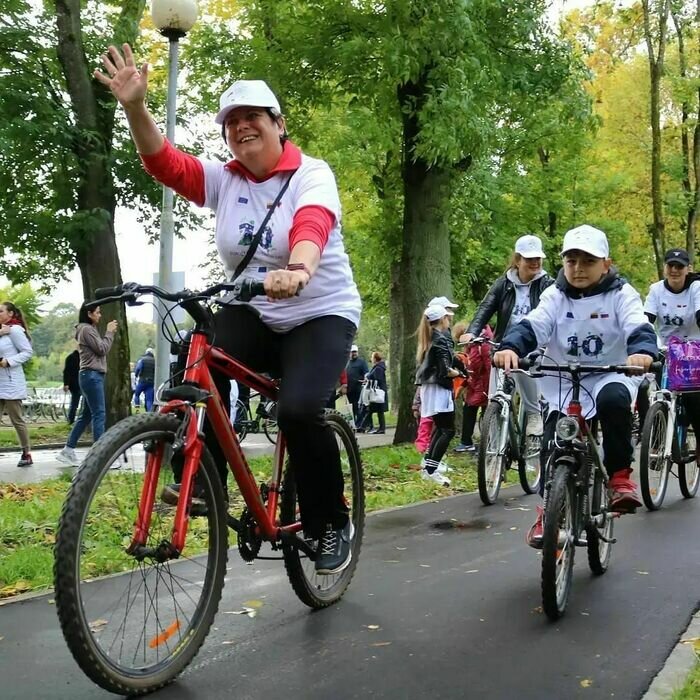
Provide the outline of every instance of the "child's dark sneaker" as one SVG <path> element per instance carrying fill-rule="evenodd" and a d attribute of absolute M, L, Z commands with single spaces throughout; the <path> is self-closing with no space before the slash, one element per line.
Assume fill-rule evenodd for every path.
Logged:
<path fill-rule="evenodd" d="M 33 465 L 33 460 L 31 454 L 28 452 L 23 452 L 21 457 L 16 467 L 27 467 Z"/>

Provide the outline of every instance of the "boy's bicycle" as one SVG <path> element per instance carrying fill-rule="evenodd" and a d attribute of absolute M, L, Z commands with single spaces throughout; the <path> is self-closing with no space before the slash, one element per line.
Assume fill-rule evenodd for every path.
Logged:
<path fill-rule="evenodd" d="M 491 505 L 496 502 L 507 471 L 513 461 L 517 461 L 520 484 L 526 494 L 534 494 L 539 490 L 541 436 L 526 436 L 527 417 L 522 401 L 517 401 L 514 379 L 502 371 L 498 370 L 497 389 L 490 399 L 481 421 L 481 434 L 477 462 L 478 487 L 481 500 L 486 505 Z M 473 343 L 487 342 L 497 349 L 498 344 L 482 338 L 478 338 L 471 341 Z"/>
<path fill-rule="evenodd" d="M 608 474 L 601 460 L 598 445 L 589 423 L 583 415 L 580 401 L 581 381 L 583 375 L 615 372 L 625 374 L 640 369 L 629 366 L 607 366 L 585 365 L 573 362 L 559 365 L 521 360 L 519 371 L 534 377 L 542 377 L 547 372 L 565 373 L 571 376 L 571 395 L 566 414 L 557 420 L 552 448 L 545 467 L 545 479 L 541 582 L 543 610 L 549 619 L 555 620 L 565 613 L 572 585 L 575 546 L 586 547 L 591 571 L 598 576 L 604 574 L 608 567 L 613 545 L 616 541 L 613 537 L 613 519 L 618 515 L 609 509 Z"/>
<path fill-rule="evenodd" d="M 678 466 L 678 477 L 680 489 L 684 498 L 693 498 L 697 493 L 700 482 L 700 471 L 698 467 L 696 451 L 696 437 L 689 422 L 683 398 L 684 392 L 672 391 L 668 389 L 666 366 L 664 365 L 660 390 L 656 391 L 643 425 L 640 446 L 640 488 L 645 506 L 650 510 L 656 510 L 661 507 L 667 490 L 668 478 L 674 463 Z"/>
<path fill-rule="evenodd" d="M 245 562 L 260 558 L 282 558 L 291 584 L 301 601 L 313 608 L 324 608 L 340 599 L 354 575 L 362 543 L 364 512 L 362 463 L 353 432 L 339 414 L 326 413 L 326 420 L 337 440 L 346 487 L 346 498 L 354 528 L 351 563 L 338 575 L 320 576 L 313 570 L 319 543 L 304 537 L 299 519 L 294 474 L 286 460 L 284 435 L 278 433 L 271 480 L 258 484 L 249 467 L 211 375 L 213 368 L 259 392 L 267 400 L 276 401 L 279 383 L 257 374 L 216 347 L 209 301 L 222 290 L 236 290 L 241 301 L 263 293 L 262 284 L 247 281 L 240 285 L 220 284 L 201 292 L 167 292 L 156 287 L 131 284 L 96 291 L 97 305 L 115 301 L 134 303 L 138 297 L 147 293 L 181 305 L 196 322 L 189 347 L 183 385 L 164 390 L 161 397 L 168 402 L 159 411 L 131 416 L 110 428 L 92 448 L 75 475 L 66 498 L 57 531 L 54 568 L 57 611 L 65 639 L 77 663 L 93 681 L 109 691 L 126 695 L 148 693 L 172 681 L 193 659 L 207 636 L 220 600 L 226 572 L 228 527 L 237 532 L 239 551 Z M 202 432 L 205 414 L 223 450 L 246 506 L 238 517 L 231 515 L 216 465 L 204 441 Z M 159 499 L 160 488 L 174 481 L 173 462 L 183 465 L 177 507 L 165 505 Z M 273 556 L 260 556 L 263 541 L 271 545 Z M 109 469 L 117 460 L 122 466 L 118 473 Z"/>

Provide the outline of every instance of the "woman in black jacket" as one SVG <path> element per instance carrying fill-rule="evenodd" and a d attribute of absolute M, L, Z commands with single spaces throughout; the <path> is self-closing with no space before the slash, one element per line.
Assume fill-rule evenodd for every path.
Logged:
<path fill-rule="evenodd" d="M 385 434 L 385 413 L 388 409 L 388 393 L 386 377 L 386 366 L 381 354 L 375 351 L 372 354 L 373 365 L 366 377 L 367 382 L 376 382 L 376 387 L 384 392 L 384 401 L 380 402 L 369 402 L 363 423 L 363 427 L 369 427 L 368 434 Z M 378 419 L 378 427 L 374 429 L 372 415 L 377 413 Z"/>
<path fill-rule="evenodd" d="M 542 292 L 555 281 L 542 269 L 542 261 L 545 257 L 540 239 L 533 235 L 524 235 L 516 241 L 514 254 L 507 272 L 495 281 L 481 302 L 465 334 L 460 337 L 459 343 L 467 343 L 479 335 L 489 322 L 493 315 L 496 314 L 494 341 L 500 342 L 508 328 L 516 323 L 538 305 Z M 530 435 L 541 435 L 543 428 L 539 404 L 539 388 L 537 380 L 517 374 L 515 380 L 528 417 L 526 432 Z M 495 372 L 492 376 L 489 395 L 495 390 Z"/>
<path fill-rule="evenodd" d="M 460 372 L 453 368 L 453 342 L 449 332 L 450 318 L 448 311 L 443 306 L 433 305 L 426 308 L 417 331 L 418 340 L 416 357 L 418 366 L 416 384 L 420 385 L 421 418 L 432 417 L 434 426 L 430 444 L 424 455 L 421 476 L 444 486 L 450 486 L 450 481 L 439 468 L 443 457 L 455 432 L 454 425 L 454 405 L 452 387 L 452 378 L 459 376 Z"/>

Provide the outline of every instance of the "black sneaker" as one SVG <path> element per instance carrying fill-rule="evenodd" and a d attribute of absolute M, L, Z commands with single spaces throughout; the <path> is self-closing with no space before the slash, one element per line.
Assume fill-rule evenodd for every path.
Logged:
<path fill-rule="evenodd" d="M 329 524 L 324 535 L 319 542 L 317 558 L 315 562 L 315 573 L 322 575 L 328 575 L 340 573 L 350 564 L 352 554 L 351 544 L 354 533 L 354 528 L 349 518 L 348 522 L 344 528 L 336 530 Z"/>
<path fill-rule="evenodd" d="M 21 456 L 20 460 L 18 462 L 17 467 L 25 467 L 33 465 L 33 460 L 30 453 L 24 452 Z"/>
<path fill-rule="evenodd" d="M 203 491 L 195 485 L 194 491 L 191 502 L 190 514 L 193 516 L 204 516 L 208 512 L 206 504 L 202 497 Z M 161 493 L 161 501 L 169 505 L 177 506 L 179 499 L 181 484 L 168 484 L 163 489 Z"/>

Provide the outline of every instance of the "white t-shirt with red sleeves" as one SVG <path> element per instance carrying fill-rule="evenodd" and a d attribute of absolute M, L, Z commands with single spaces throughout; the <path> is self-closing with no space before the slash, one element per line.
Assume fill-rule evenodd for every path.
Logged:
<path fill-rule="evenodd" d="M 334 175 L 326 162 L 302 154 L 300 167 L 293 175 L 289 186 L 267 224 L 256 252 L 240 278 L 263 280 L 268 271 L 285 268 L 289 260 L 289 234 L 295 212 L 303 207 L 313 205 L 324 207 L 334 214 L 335 222 L 321 256 L 319 266 L 308 284 L 296 298 L 272 301 L 264 297 L 256 297 L 250 302 L 260 313 L 264 323 L 276 332 L 285 332 L 314 318 L 330 315 L 340 316 L 359 326 L 361 302 L 344 247 L 341 231 L 341 207 Z M 201 160 L 204 169 L 205 205 L 216 213 L 216 244 L 228 278 L 232 275 L 281 189 L 290 176 L 290 172 L 279 172 L 263 182 L 255 182 L 225 167 L 224 163 Z"/>

